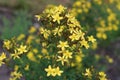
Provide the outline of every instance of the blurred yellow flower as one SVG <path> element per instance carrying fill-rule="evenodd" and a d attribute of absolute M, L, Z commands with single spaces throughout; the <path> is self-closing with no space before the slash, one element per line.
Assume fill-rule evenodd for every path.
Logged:
<path fill-rule="evenodd" d="M 61 61 L 61 64 L 64 65 L 64 63 L 68 61 L 63 55 L 62 57 L 60 56 L 59 55 L 57 61 Z"/>
<path fill-rule="evenodd" d="M 36 62 L 37 61 L 33 52 L 28 52 L 27 56 L 29 60 Z"/>
<path fill-rule="evenodd" d="M 97 40 L 91 35 L 92 36 L 88 36 L 88 41 L 91 41 L 93 43 Z"/>
<path fill-rule="evenodd" d="M 59 67 L 53 69 L 55 69 L 55 74 L 59 76 L 61 76 L 61 73 L 63 73 L 63 71 L 61 71 Z"/>
<path fill-rule="evenodd" d="M 36 48 L 34 48 L 33 51 L 34 53 L 38 53 L 38 49 Z"/>
<path fill-rule="evenodd" d="M 11 42 L 12 41 L 6 40 L 2 43 L 4 43 L 4 47 L 8 49 L 8 50 L 12 47 Z"/>
<path fill-rule="evenodd" d="M 33 26 L 31 27 L 30 28 L 28 32 L 30 33 L 34 33 L 36 30 L 37 29 Z"/>
<path fill-rule="evenodd" d="M 47 72 L 47 76 L 54 76 L 55 78 L 56 75 L 61 76 L 61 73 L 62 75 L 63 71 L 61 71 L 59 67 L 53 68 L 52 68 L 50 64 L 47 69 L 46 67 L 45 70 Z"/>
<path fill-rule="evenodd" d="M 90 78 L 92 75 L 92 74 L 89 68 L 88 68 L 84 71 L 87 71 L 83 74 L 86 76 Z"/>
<path fill-rule="evenodd" d="M 109 56 L 106 56 L 106 60 L 107 59 L 109 63 L 113 63 L 113 59 Z"/>
<path fill-rule="evenodd" d="M 104 72 L 99 72 L 99 79 L 102 80 L 107 80 L 106 75 Z"/>
<path fill-rule="evenodd" d="M 50 30 L 45 29 L 41 27 L 40 26 L 39 30 L 42 35 L 43 33 L 44 38 L 47 39 L 48 39 L 49 36 L 51 32 L 50 31 Z"/>
<path fill-rule="evenodd" d="M 87 41 L 86 40 L 82 40 L 81 42 L 80 40 L 81 46 L 84 46 L 87 50 L 89 47 L 89 45 Z"/>
<path fill-rule="evenodd" d="M 14 53 L 11 54 L 11 57 L 13 57 L 13 59 L 19 58 L 17 59 L 21 58 L 18 56 L 22 54 L 19 52 L 16 51 L 18 50 L 14 50 Z"/>
<path fill-rule="evenodd" d="M 18 42 L 19 41 L 25 38 L 25 34 L 20 34 L 17 38 Z"/>
<path fill-rule="evenodd" d="M 59 41 L 59 45 L 58 43 L 57 47 L 63 49 L 61 50 L 65 50 L 66 47 L 70 47 L 69 46 L 67 41 L 63 42 L 65 41 Z"/>
<path fill-rule="evenodd" d="M 28 50 L 27 51 L 27 46 L 25 45 L 19 45 L 21 46 L 17 49 L 19 53 L 22 53 L 20 54 L 27 52 Z"/>
<path fill-rule="evenodd" d="M 41 53 L 42 51 L 43 55 L 47 55 L 48 53 L 47 49 L 44 48 L 43 47 Z"/>
<path fill-rule="evenodd" d="M 41 17 L 40 15 L 35 15 L 35 16 L 37 19 L 39 21 Z"/>
<path fill-rule="evenodd" d="M 66 50 L 63 52 L 63 56 L 66 58 L 72 58 L 72 52 L 68 51 L 70 50 Z"/>
<path fill-rule="evenodd" d="M 6 57 L 6 55 L 3 51 L 2 54 L 0 56 L 0 66 L 5 63 L 3 61 Z"/>
<path fill-rule="evenodd" d="M 27 64 L 24 69 L 27 71 L 29 70 L 29 64 Z"/>
<path fill-rule="evenodd" d="M 54 76 L 57 75 L 53 72 L 56 70 L 52 69 L 51 65 L 49 65 L 48 68 L 45 68 L 46 73 L 47 71 L 47 76 L 51 76 L 49 75 Z"/>
<path fill-rule="evenodd" d="M 33 35 L 29 35 L 26 41 L 27 44 L 30 44 L 34 38 L 34 36 Z"/>
<path fill-rule="evenodd" d="M 16 80 L 21 78 L 22 76 L 22 74 L 20 72 L 14 71 L 12 73 L 11 71 L 11 75 L 10 73 L 11 77 L 10 80 Z"/>

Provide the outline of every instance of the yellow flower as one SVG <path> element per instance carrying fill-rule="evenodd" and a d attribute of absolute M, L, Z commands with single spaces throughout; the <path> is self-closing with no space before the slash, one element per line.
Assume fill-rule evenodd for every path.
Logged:
<path fill-rule="evenodd" d="M 102 80 L 107 80 L 106 75 L 104 72 L 99 72 L 99 79 Z"/>
<path fill-rule="evenodd" d="M 79 6 L 77 7 L 81 6 L 82 2 L 80 1 L 76 1 L 73 6 Z"/>
<path fill-rule="evenodd" d="M 118 26 L 116 25 L 112 25 L 113 30 L 116 31 L 118 30 Z"/>
<path fill-rule="evenodd" d="M 116 14 L 112 12 L 112 13 L 109 14 L 108 18 L 107 18 L 109 22 L 111 22 L 115 20 L 116 20 Z"/>
<path fill-rule="evenodd" d="M 27 48 L 26 50 L 27 46 L 19 45 L 21 46 L 17 49 L 18 51 L 18 52 L 22 54 L 22 53 L 27 52 Z"/>
<path fill-rule="evenodd" d="M 39 54 L 39 55 L 37 56 L 40 60 L 43 56 Z"/>
<path fill-rule="evenodd" d="M 3 51 L 0 57 L 0 61 L 1 60 L 6 58 L 6 55 Z"/>
<path fill-rule="evenodd" d="M 55 28 L 53 31 L 54 35 L 59 34 L 57 35 L 61 36 L 61 31 L 59 31 L 59 28 Z"/>
<path fill-rule="evenodd" d="M 35 16 L 37 19 L 39 21 L 41 17 L 40 15 L 35 15 Z"/>
<path fill-rule="evenodd" d="M 99 72 L 99 75 L 105 77 L 107 75 L 103 72 Z"/>
<path fill-rule="evenodd" d="M 89 47 L 89 45 L 87 41 L 84 40 L 80 41 L 82 47 L 83 45 L 87 50 Z"/>
<path fill-rule="evenodd" d="M 80 30 L 77 29 L 73 32 L 76 34 L 77 38 L 76 40 L 79 40 L 79 38 L 83 39 L 83 38 L 85 34 L 86 33 L 84 33 Z"/>
<path fill-rule="evenodd" d="M 34 54 L 32 53 L 34 52 L 28 52 L 27 56 L 29 60 L 36 62 L 37 61 Z"/>
<path fill-rule="evenodd" d="M 53 72 L 56 70 L 52 69 L 51 65 L 49 65 L 48 68 L 45 68 L 46 73 L 47 71 L 47 76 L 51 76 L 49 75 L 54 76 L 57 75 Z"/>
<path fill-rule="evenodd" d="M 84 71 L 86 71 L 84 75 L 90 77 L 92 76 L 90 69 L 89 68 Z"/>
<path fill-rule="evenodd" d="M 37 29 L 33 26 L 31 27 L 30 28 L 29 33 L 34 33 L 36 30 Z"/>
<path fill-rule="evenodd" d="M 13 78 L 9 78 L 9 80 L 16 80 L 16 77 L 11 77 Z"/>
<path fill-rule="evenodd" d="M 119 11 L 120 9 L 120 4 L 119 2 L 116 6 Z"/>
<path fill-rule="evenodd" d="M 15 71 L 11 72 L 11 78 L 9 79 L 14 80 L 15 79 L 16 80 L 21 78 L 22 76 L 22 75 L 19 71 L 18 73 L 15 69 Z"/>
<path fill-rule="evenodd" d="M 89 9 L 91 7 L 91 3 L 89 2 L 87 2 L 86 5 Z"/>
<path fill-rule="evenodd" d="M 92 36 L 88 36 L 88 41 L 91 41 L 93 43 L 97 40 Z"/>
<path fill-rule="evenodd" d="M 18 42 L 19 41 L 25 38 L 25 34 L 20 34 L 17 38 Z"/>
<path fill-rule="evenodd" d="M 64 6 L 60 5 L 57 7 L 56 6 L 56 11 L 60 13 L 64 11 L 66 8 Z"/>
<path fill-rule="evenodd" d="M 10 55 L 12 56 L 10 57 L 13 57 L 13 59 L 19 58 L 17 59 L 21 58 L 18 56 L 22 53 L 17 52 L 17 50 L 14 50 L 14 53 Z"/>
<path fill-rule="evenodd" d="M 76 55 L 75 58 L 76 62 L 80 63 L 82 61 L 82 57 L 80 55 Z"/>
<path fill-rule="evenodd" d="M 64 63 L 68 61 L 63 55 L 62 57 L 60 56 L 59 55 L 57 61 L 61 61 L 62 65 L 64 65 Z"/>
<path fill-rule="evenodd" d="M 69 20 L 67 21 L 70 21 L 71 18 L 75 18 L 75 15 L 71 14 L 73 13 L 68 13 L 65 15 Z"/>
<path fill-rule="evenodd" d="M 29 70 L 29 66 L 28 63 L 24 69 L 27 71 Z"/>
<path fill-rule="evenodd" d="M 72 18 L 68 18 L 67 24 L 71 27 L 76 27 L 76 26 L 80 27 L 80 25 L 76 18 L 74 17 L 70 17 Z M 69 17 L 71 16 L 66 15 Z"/>
<path fill-rule="evenodd" d="M 11 42 L 12 41 L 7 40 L 2 43 L 4 43 L 4 47 L 8 49 L 8 50 L 12 47 Z"/>
<path fill-rule="evenodd" d="M 60 70 L 58 66 L 56 69 L 55 67 L 55 74 L 59 76 L 61 76 L 61 72 L 62 73 L 64 72 Z"/>
<path fill-rule="evenodd" d="M 19 68 L 19 66 L 17 65 L 16 66 L 15 64 L 14 69 L 16 72 Z"/>
<path fill-rule="evenodd" d="M 53 21 L 53 22 L 57 21 L 58 23 L 59 24 L 60 24 L 60 20 L 64 19 L 62 18 L 64 17 L 60 17 L 60 15 L 56 13 L 57 14 L 52 15 Z"/>
<path fill-rule="evenodd" d="M 61 36 L 61 34 L 64 28 L 64 26 L 59 26 L 59 28 L 55 28 L 52 32 L 55 34 L 53 35 L 57 35 L 58 33 L 58 36 Z"/>
<path fill-rule="evenodd" d="M 97 47 L 97 42 L 94 42 L 94 45 L 93 43 L 91 47 L 94 51 Z"/>
<path fill-rule="evenodd" d="M 46 47 L 47 45 L 47 43 L 46 42 L 42 42 L 42 47 Z"/>
<path fill-rule="evenodd" d="M 0 56 L 0 66 L 5 63 L 3 61 L 6 57 L 6 55 L 3 51 L 2 54 Z"/>
<path fill-rule="evenodd" d="M 74 32 L 74 28 L 72 27 L 69 28 L 70 34 L 71 32 L 73 36 L 73 34 L 76 35 L 72 32 Z M 69 37 L 70 39 L 70 36 Z"/>
<path fill-rule="evenodd" d="M 52 68 L 50 64 L 47 69 L 46 67 L 45 70 L 47 72 L 47 76 L 51 76 L 55 77 L 56 75 L 61 76 L 61 72 L 62 73 L 64 72 L 60 70 L 59 67 L 55 68 Z"/>
<path fill-rule="evenodd" d="M 95 0 L 93 1 L 99 5 L 103 4 L 102 3 L 102 0 Z"/>
<path fill-rule="evenodd" d="M 34 53 L 38 53 L 38 49 L 34 48 L 33 51 Z"/>
<path fill-rule="evenodd" d="M 50 30 L 45 29 L 41 27 L 40 28 L 39 30 L 42 35 L 43 33 L 44 38 L 47 39 L 48 39 L 49 36 L 51 32 L 50 31 Z"/>
<path fill-rule="evenodd" d="M 30 44 L 34 38 L 34 36 L 33 35 L 29 35 L 26 41 L 27 44 Z"/>
<path fill-rule="evenodd" d="M 109 3 L 113 3 L 114 2 L 114 0 L 109 0 Z M 115 1 L 116 1 L 116 0 Z"/>
<path fill-rule="evenodd" d="M 102 39 L 107 39 L 107 35 L 105 33 L 99 32 L 95 35 L 99 38 Z"/>
<path fill-rule="evenodd" d="M 69 46 L 67 41 L 63 42 L 64 41 L 59 41 L 59 45 L 57 47 L 62 49 L 63 51 L 66 47 L 70 47 Z"/>
<path fill-rule="evenodd" d="M 109 63 L 113 63 L 113 59 L 109 56 L 106 56 L 106 60 L 107 59 Z"/>
<path fill-rule="evenodd" d="M 80 39 L 79 38 L 74 32 L 73 34 L 68 37 L 72 40 L 70 41 L 73 41 Z"/>
<path fill-rule="evenodd" d="M 48 53 L 47 49 L 44 48 L 43 47 L 41 52 L 45 55 L 49 54 Z"/>
<path fill-rule="evenodd" d="M 71 52 L 67 50 L 66 50 L 63 52 L 63 56 L 66 58 L 72 58 L 72 52 Z"/>

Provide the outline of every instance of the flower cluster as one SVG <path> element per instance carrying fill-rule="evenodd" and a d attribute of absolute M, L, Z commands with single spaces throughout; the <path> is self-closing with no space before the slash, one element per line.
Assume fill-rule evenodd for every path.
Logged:
<path fill-rule="evenodd" d="M 81 79 L 85 80 L 88 78 L 84 77 L 85 75 L 86 76 L 90 77 L 95 74 L 98 75 L 95 73 L 89 71 L 91 70 L 87 68 L 89 67 L 85 67 L 86 63 L 82 59 L 87 56 L 87 52 L 85 53 L 91 46 L 91 45 L 96 44 L 96 40 L 93 35 L 86 35 L 86 33 L 76 18 L 71 10 L 67 10 L 67 8 L 61 5 L 57 6 L 49 6 L 44 10 L 42 14 L 36 15 L 34 16 L 36 17 L 38 21 L 40 26 L 38 27 L 32 26 L 30 27 L 27 35 L 21 33 L 17 38 L 14 38 L 10 40 L 5 40 L 3 46 L 5 49 L 10 55 L 8 60 L 12 60 L 14 63 L 15 68 L 13 72 L 11 72 L 11 80 L 15 80 L 19 79 L 23 77 L 27 80 L 64 80 L 73 79 L 71 80 Z M 84 70 L 86 71 L 83 76 Z M 92 78 L 95 79 L 99 79 L 97 78 Z"/>
<path fill-rule="evenodd" d="M 90 1 L 86 0 L 76 0 L 78 1 L 74 2 L 73 7 L 73 13 L 74 11 L 76 15 L 79 14 L 81 14 L 88 13 L 88 12 L 91 7 L 91 5 Z M 77 8 L 77 9 L 76 10 L 76 8 Z"/>
<path fill-rule="evenodd" d="M 86 1 L 80 0 L 76 0 L 73 5 L 73 13 L 77 15 L 79 20 L 81 21 L 81 25 L 86 26 L 88 29 L 88 33 L 91 33 L 95 34 L 97 38 L 105 40 L 109 38 L 107 37 L 111 36 L 109 35 L 111 31 L 117 31 L 119 29 L 118 24 L 119 26 L 119 21 L 118 16 L 119 16 L 114 9 L 114 8 L 111 7 L 115 6 L 115 7 L 118 12 L 120 8 L 118 4 L 120 4 L 120 2 L 117 0 L 84 0 Z M 83 12 L 87 11 L 86 12 L 86 13 Z M 92 24 L 91 22 L 92 20 Z M 82 7 L 84 8 L 81 8 Z M 95 14 L 97 15 L 94 15 Z"/>
<path fill-rule="evenodd" d="M 105 13 L 108 13 L 107 20 L 105 20 L 101 18 L 100 23 L 99 22 L 100 27 L 96 27 L 97 33 L 96 35 L 98 38 L 107 39 L 107 35 L 106 32 L 113 31 L 117 31 L 118 29 L 119 22 L 116 17 L 116 14 L 109 8 L 107 8 L 107 12 Z"/>
<path fill-rule="evenodd" d="M 10 57 L 14 59 L 19 58 L 21 58 L 18 56 L 22 55 L 22 54 L 27 52 L 28 50 L 27 51 L 27 46 L 22 44 L 20 45 L 13 43 L 14 40 L 10 41 L 11 40 L 6 40 L 5 39 L 4 44 L 3 46 L 9 51 L 11 51 Z M 13 51 L 10 50 L 13 49 Z"/>
<path fill-rule="evenodd" d="M 61 72 L 62 73 L 64 72 L 60 70 L 59 67 L 53 68 L 52 69 L 50 64 L 47 69 L 46 67 L 45 70 L 47 72 L 47 76 L 53 75 L 51 76 L 57 76 L 55 75 L 61 76 Z"/>
<path fill-rule="evenodd" d="M 85 71 L 85 73 L 83 73 L 84 76 L 91 80 L 93 76 L 94 77 L 98 76 L 99 77 L 95 79 L 99 80 L 109 80 L 106 78 L 106 74 L 102 71 L 98 72 L 97 74 L 93 75 L 95 71 L 94 70 L 93 68 L 86 68 Z"/>
<path fill-rule="evenodd" d="M 67 12 L 65 7 L 64 7 L 60 5 L 61 6 L 55 7 L 51 6 L 42 13 L 44 13 L 43 15 L 39 15 L 41 19 L 40 18 L 41 26 L 39 30 L 39 34 L 40 32 L 41 39 L 44 39 L 44 41 L 51 42 L 47 45 L 50 46 L 56 46 L 58 47 L 54 47 L 55 51 L 50 53 L 54 53 L 57 55 L 54 55 L 55 58 L 57 62 L 61 62 L 61 64 L 62 66 L 70 64 L 70 59 L 72 59 L 75 54 L 77 58 L 80 52 L 81 54 L 81 48 L 84 47 L 87 49 L 90 47 L 90 43 L 92 43 L 96 42 L 96 39 L 92 36 L 88 36 L 86 39 L 85 34 L 82 29 L 79 23 L 75 17 L 72 13 L 71 11 Z M 49 25 L 44 25 L 46 23 Z M 43 43 L 42 40 L 41 43 Z M 39 19 L 38 15 L 37 16 Z M 49 50 L 48 52 L 50 52 Z M 54 14 L 55 13 L 57 14 Z M 44 21 L 46 22 L 43 22 Z"/>

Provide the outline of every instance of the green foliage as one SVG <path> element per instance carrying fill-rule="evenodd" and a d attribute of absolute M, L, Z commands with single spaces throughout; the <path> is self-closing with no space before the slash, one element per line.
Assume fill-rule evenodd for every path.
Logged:
<path fill-rule="evenodd" d="M 32 23 L 28 16 L 27 17 L 27 12 L 25 11 L 19 11 L 15 13 L 15 17 L 11 20 L 4 17 L 3 18 L 3 26 L 4 24 L 2 31 L 1 39 L 10 39 L 12 37 L 20 35 L 22 33 L 26 34 L 26 33 L 29 28 L 29 27 Z"/>

